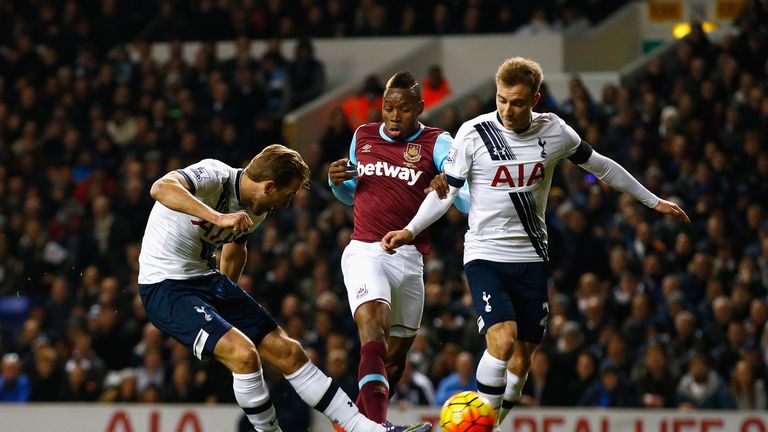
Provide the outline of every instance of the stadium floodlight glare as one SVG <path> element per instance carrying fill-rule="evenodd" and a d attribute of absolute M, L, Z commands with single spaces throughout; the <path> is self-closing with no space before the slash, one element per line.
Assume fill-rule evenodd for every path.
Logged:
<path fill-rule="evenodd" d="M 689 34 L 691 30 L 691 26 L 689 22 L 684 22 L 682 23 L 678 23 L 674 25 L 672 32 L 676 39 L 680 39 L 684 37 Z M 715 31 L 720 27 L 717 23 L 709 21 L 702 21 L 701 24 L 703 30 L 708 33 Z"/>

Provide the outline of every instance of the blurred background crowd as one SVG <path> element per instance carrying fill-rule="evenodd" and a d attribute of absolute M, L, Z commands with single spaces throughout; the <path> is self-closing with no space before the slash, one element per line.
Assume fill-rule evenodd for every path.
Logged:
<path fill-rule="evenodd" d="M 228 1 L 164 2 L 104 0 L 100 2 L 5 1 L 0 3 L 0 354 L 0 401 L 233 402 L 230 374 L 216 362 L 200 362 L 148 323 L 136 291 L 137 257 L 151 201 L 148 186 L 166 172 L 211 156 L 238 167 L 268 144 L 281 141 L 281 115 L 322 93 L 325 66 L 314 57 L 310 35 L 335 37 L 457 33 L 488 31 L 561 31 L 580 20 L 587 26 L 611 12 L 594 1 L 536 2 L 537 11 L 495 1 L 406 2 L 366 1 Z M 625 86 L 605 85 L 601 94 L 591 94 L 575 75 L 566 100 L 556 100 L 545 91 L 536 111 L 557 112 L 600 152 L 614 158 L 658 195 L 680 202 L 693 221 L 683 226 L 615 192 L 568 161 L 558 167 L 546 211 L 552 264 L 549 331 L 535 359 L 521 405 L 539 405 L 766 409 L 768 369 L 768 151 L 768 7 L 755 0 L 732 33 L 713 43 L 696 25 L 669 59 L 652 58 L 639 81 Z M 270 217 L 250 240 L 248 260 L 239 284 L 258 299 L 354 399 L 359 346 L 338 263 L 351 234 L 352 210 L 335 200 L 326 184 L 327 163 L 344 156 L 356 124 L 376 118 L 383 77 L 371 76 L 362 90 L 371 106 L 356 112 L 352 98 L 336 110 L 322 140 L 308 145 L 304 156 L 313 171 L 313 187 L 298 193 L 291 207 Z M 466 217 L 453 209 L 432 228 L 433 250 L 425 259 L 426 297 L 423 325 L 392 403 L 437 405 L 458 389 L 475 388 L 474 371 L 482 346 L 461 265 Z M 268 378 L 284 430 L 298 430 L 308 418 L 307 408 L 278 374 Z M 455 133 L 462 121 L 496 108 L 492 97 L 477 94 L 461 109 L 445 110 L 437 125 Z M 190 64 L 180 56 L 180 39 L 236 39 L 237 56 L 217 62 L 213 44 L 203 44 Z M 159 65 L 149 54 L 149 41 L 172 40 L 170 61 Z M 272 38 L 262 57 L 250 55 L 249 38 Z M 428 78 L 448 87 L 452 71 L 435 66 Z M 292 56 L 282 52 L 279 38 L 303 36 Z M 129 56 L 124 44 L 130 42 L 139 56 Z"/>

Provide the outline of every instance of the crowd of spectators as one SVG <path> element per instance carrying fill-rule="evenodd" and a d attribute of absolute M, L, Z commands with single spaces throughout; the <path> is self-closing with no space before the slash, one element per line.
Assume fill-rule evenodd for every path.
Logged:
<path fill-rule="evenodd" d="M 190 1 L 168 0 L 102 0 L 98 2 L 79 2 L 69 0 L 59 9 L 67 22 L 77 28 L 88 27 L 104 32 L 107 39 L 98 43 L 111 44 L 127 37 L 153 41 L 192 40 L 210 41 L 233 39 L 240 34 L 255 38 L 402 36 L 434 34 L 512 32 L 522 28 L 535 29 L 528 34 L 575 30 L 599 21 L 627 2 L 623 0 L 608 3 L 595 0 L 548 0 L 536 2 L 511 2 L 499 0 L 444 0 L 395 2 L 371 0 L 332 0 L 328 1 L 306 0 L 200 0 Z M 20 1 L 12 0 L 6 8 L 17 16 L 32 18 L 41 10 L 44 17 L 54 17 L 57 9 L 54 2 L 39 0 Z"/>
<path fill-rule="evenodd" d="M 687 227 L 660 216 L 612 190 L 566 161 L 556 171 L 547 211 L 552 270 L 549 329 L 528 380 L 522 405 L 564 405 L 766 409 L 768 349 L 768 152 L 768 71 L 765 9 L 751 9 L 736 31 L 715 44 L 696 27 L 677 47 L 673 61 L 650 60 L 642 81 L 630 87 L 608 86 L 595 98 L 575 76 L 567 100 L 558 101 L 545 94 L 537 110 L 557 112 L 599 151 L 616 159 L 655 193 L 680 202 L 694 221 Z M 152 204 L 148 186 L 166 172 L 210 156 L 238 166 L 280 135 L 275 125 L 283 95 L 248 97 L 260 87 L 257 71 L 296 64 L 281 57 L 277 40 L 262 60 L 239 55 L 233 62 L 217 63 L 204 43 L 192 65 L 176 54 L 162 65 L 150 58 L 147 44 L 138 43 L 139 59 L 106 55 L 96 47 L 83 48 L 60 35 L 99 34 L 85 25 L 59 26 L 56 39 L 34 13 L 26 24 L 0 35 L 0 177 L 0 341 L 0 401 L 233 402 L 230 374 L 215 362 L 197 362 L 186 349 L 148 323 L 136 291 L 137 258 L 145 221 Z M 338 263 L 351 234 L 352 212 L 329 193 L 324 165 L 343 155 L 353 131 L 340 108 L 321 143 L 310 145 L 306 157 L 313 170 L 313 187 L 298 193 L 290 208 L 273 214 L 249 241 L 249 256 L 239 284 L 265 305 L 310 355 L 354 397 L 358 346 Z M 472 370 L 482 348 L 461 265 L 466 218 L 454 209 L 433 227 L 434 250 L 425 258 L 426 298 L 423 329 L 417 335 L 402 382 L 396 387 L 394 400 L 402 404 L 435 404 L 456 389 L 474 386 Z M 267 370 L 273 398 L 285 431 L 307 419 L 306 408 L 279 374 Z M 493 101 L 477 97 L 445 119 L 446 130 L 493 107 Z M 78 15 L 79 2 L 69 1 L 60 10 L 48 3 L 28 2 L 61 13 Z M 16 7 L 25 2 L 2 2 L 0 10 Z M 247 37 L 237 41 L 246 54 Z"/>

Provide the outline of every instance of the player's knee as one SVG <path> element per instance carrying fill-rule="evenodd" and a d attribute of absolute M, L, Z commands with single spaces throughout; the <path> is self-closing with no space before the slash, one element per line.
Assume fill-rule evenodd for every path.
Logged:
<path fill-rule="evenodd" d="M 253 344 L 240 344 L 235 351 L 230 362 L 229 363 L 233 371 L 241 373 L 248 373 L 258 371 L 260 368 L 260 364 L 258 352 Z"/>
<path fill-rule="evenodd" d="M 487 336 L 487 342 L 488 348 L 491 353 L 495 357 L 502 359 L 509 359 L 512 355 L 516 345 L 517 333 L 517 328 L 514 322 L 504 322 L 495 325 L 489 329 Z"/>

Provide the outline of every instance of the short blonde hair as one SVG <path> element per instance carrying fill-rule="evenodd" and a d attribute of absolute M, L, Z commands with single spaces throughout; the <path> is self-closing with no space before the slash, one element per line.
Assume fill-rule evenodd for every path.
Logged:
<path fill-rule="evenodd" d="M 273 180 L 278 188 L 282 188 L 287 186 L 296 179 L 302 180 L 302 187 L 308 187 L 310 178 L 310 170 L 307 164 L 303 160 L 300 154 L 296 151 L 279 144 L 273 144 L 266 147 L 249 162 L 245 169 L 245 173 L 249 179 L 255 182 L 259 182 L 269 180 Z"/>
<path fill-rule="evenodd" d="M 536 61 L 521 57 L 515 57 L 505 60 L 499 67 L 496 74 L 496 82 L 508 86 L 513 86 L 519 84 L 523 84 L 529 87 L 534 95 L 538 93 L 543 79 L 543 72 L 541 67 Z"/>

